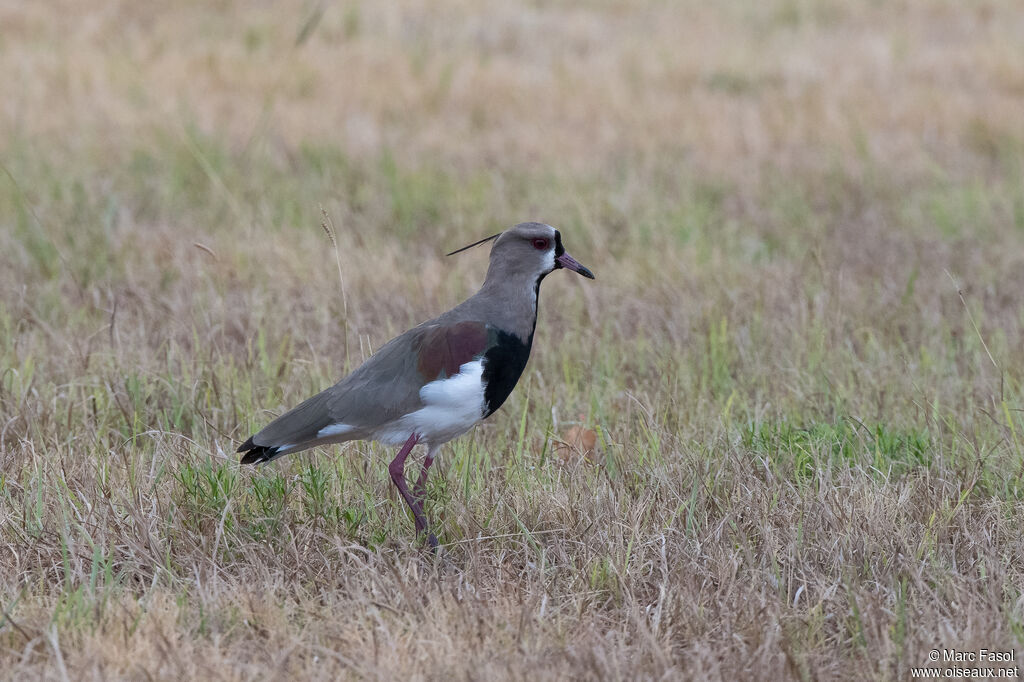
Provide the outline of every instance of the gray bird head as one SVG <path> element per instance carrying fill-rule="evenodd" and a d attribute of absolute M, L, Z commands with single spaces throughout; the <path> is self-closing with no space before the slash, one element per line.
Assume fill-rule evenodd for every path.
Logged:
<path fill-rule="evenodd" d="M 510 281 L 525 279 L 535 283 L 554 270 L 562 268 L 574 271 L 587 278 L 594 279 L 593 273 L 574 259 L 563 247 L 560 232 L 548 224 L 533 222 L 519 224 L 507 230 L 448 254 L 454 254 L 487 241 L 494 240 L 490 255 L 490 263 L 486 279 L 493 282 Z"/>

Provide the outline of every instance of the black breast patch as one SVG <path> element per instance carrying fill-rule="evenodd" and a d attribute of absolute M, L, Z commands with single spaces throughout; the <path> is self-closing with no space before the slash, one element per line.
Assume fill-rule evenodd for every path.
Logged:
<path fill-rule="evenodd" d="M 526 344 L 517 336 L 504 331 L 492 329 L 493 342 L 484 354 L 483 371 L 482 379 L 485 383 L 484 398 L 486 407 L 484 417 L 489 416 L 501 406 L 513 390 L 526 366 L 530 353 L 533 337 L 532 332 Z"/>

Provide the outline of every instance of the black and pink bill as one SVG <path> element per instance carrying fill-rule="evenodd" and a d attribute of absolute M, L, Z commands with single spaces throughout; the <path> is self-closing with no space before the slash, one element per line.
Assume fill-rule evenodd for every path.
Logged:
<path fill-rule="evenodd" d="M 587 278 L 592 279 L 596 278 L 589 269 L 578 262 L 567 252 L 563 252 L 560 256 L 556 257 L 556 266 L 574 271 Z"/>

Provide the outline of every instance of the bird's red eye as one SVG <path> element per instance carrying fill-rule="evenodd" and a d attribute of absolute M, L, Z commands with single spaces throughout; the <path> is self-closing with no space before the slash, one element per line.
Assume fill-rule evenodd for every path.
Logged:
<path fill-rule="evenodd" d="M 532 243 L 535 248 L 539 250 L 546 250 L 549 244 L 549 240 L 544 238 L 537 238 L 532 240 Z"/>

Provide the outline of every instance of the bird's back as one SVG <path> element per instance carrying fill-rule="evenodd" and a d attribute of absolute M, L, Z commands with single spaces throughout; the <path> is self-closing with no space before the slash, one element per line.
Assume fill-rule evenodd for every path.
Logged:
<path fill-rule="evenodd" d="M 389 341 L 357 369 L 330 388 L 310 398 L 278 418 L 248 440 L 239 450 L 247 453 L 242 462 L 257 462 L 322 444 L 368 439 L 400 443 L 414 427 L 426 441 L 443 442 L 461 433 L 502 405 L 519 379 L 529 355 L 530 343 L 476 319 L 453 320 L 451 313 L 461 313 L 461 317 L 472 316 L 472 307 L 454 309 Z"/>

